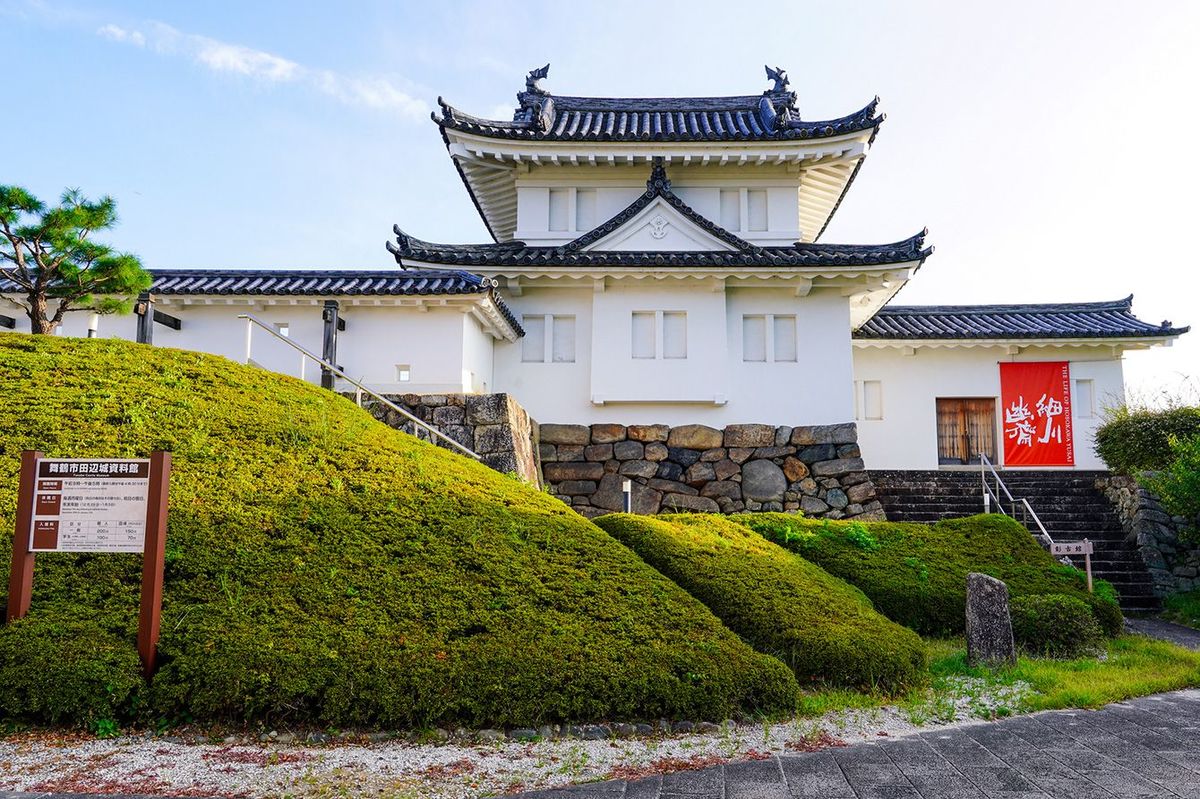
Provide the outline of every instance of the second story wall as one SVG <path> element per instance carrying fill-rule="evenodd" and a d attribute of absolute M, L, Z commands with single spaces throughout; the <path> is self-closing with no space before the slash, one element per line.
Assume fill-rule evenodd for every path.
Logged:
<path fill-rule="evenodd" d="M 644 167 L 596 166 L 556 167 L 535 167 L 517 180 L 518 210 L 516 238 L 532 245 L 554 245 L 568 242 L 615 216 L 645 191 L 646 175 Z M 800 174 L 785 167 L 708 167 L 676 167 L 669 170 L 673 191 L 700 214 L 750 242 L 764 246 L 789 244 L 800 239 L 798 193 Z"/>

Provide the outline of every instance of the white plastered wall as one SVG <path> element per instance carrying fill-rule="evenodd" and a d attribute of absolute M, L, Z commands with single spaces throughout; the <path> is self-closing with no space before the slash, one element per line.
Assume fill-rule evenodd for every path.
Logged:
<path fill-rule="evenodd" d="M 522 343 L 496 343 L 496 390 L 510 392 L 541 423 L 707 424 L 718 427 L 736 423 L 763 423 L 784 425 L 841 423 L 853 419 L 853 401 L 848 302 L 838 291 L 817 291 L 799 299 L 791 289 L 713 289 L 712 285 L 685 287 L 673 283 L 608 287 L 600 293 L 590 288 L 529 288 L 509 302 L 517 314 L 576 316 L 576 358 L 574 363 L 522 362 Z M 634 311 L 687 311 L 687 359 L 635 359 L 631 357 L 631 316 Z M 742 319 L 743 314 L 780 314 L 796 316 L 797 362 L 743 362 Z"/>
<path fill-rule="evenodd" d="M 872 469 L 938 469 L 935 402 L 937 398 L 995 397 L 997 410 L 997 457 L 1003 459 L 1001 420 L 999 362 L 1069 361 L 1073 393 L 1078 380 L 1093 380 L 1095 407 L 1087 407 L 1073 395 L 1075 469 L 1102 469 L 1106 467 L 1094 452 L 1094 435 L 1103 408 L 1123 401 L 1123 364 L 1109 347 L 1027 347 L 1016 355 L 1009 355 L 1007 347 L 942 348 L 920 347 L 910 350 L 894 347 L 855 347 L 853 360 L 856 395 L 863 381 L 881 381 L 882 419 L 859 419 L 859 437 L 866 465 Z"/>
<path fill-rule="evenodd" d="M 346 373 L 375 389 L 387 392 L 438 393 L 490 390 L 492 379 L 491 339 L 476 319 L 460 307 L 433 308 L 423 311 L 411 306 L 355 306 L 343 299 L 339 310 L 347 326 L 338 336 L 338 362 Z M 246 352 L 246 322 L 237 315 L 248 311 L 269 325 L 287 324 L 289 338 L 319 357 L 322 349 L 323 328 L 321 303 L 247 305 L 158 303 L 157 309 L 183 320 L 179 332 L 157 323 L 154 330 L 154 345 L 207 352 L 244 363 Z M 252 334 L 251 359 L 256 365 L 295 377 L 301 377 L 301 355 L 256 326 Z M 100 338 L 136 339 L 135 315 L 102 315 L 99 328 Z M 62 335 L 84 337 L 87 333 L 87 313 L 69 313 L 60 330 Z M 302 375 L 311 382 L 320 382 L 319 368 L 309 360 Z M 397 365 L 409 365 L 409 382 L 399 382 Z"/>

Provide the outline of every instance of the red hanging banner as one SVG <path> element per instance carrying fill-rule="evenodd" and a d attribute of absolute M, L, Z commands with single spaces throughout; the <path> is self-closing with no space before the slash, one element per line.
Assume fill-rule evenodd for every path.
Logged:
<path fill-rule="evenodd" d="M 1074 466 L 1074 459 L 1069 362 L 1008 363 L 1000 363 L 1001 400 L 1003 411 L 1004 466 Z"/>

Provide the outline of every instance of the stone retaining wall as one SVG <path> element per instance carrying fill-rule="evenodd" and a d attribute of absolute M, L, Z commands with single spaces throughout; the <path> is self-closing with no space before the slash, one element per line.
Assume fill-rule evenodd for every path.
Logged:
<path fill-rule="evenodd" d="M 502 473 L 514 473 L 527 482 L 540 486 L 536 456 L 538 425 L 512 397 L 505 393 L 477 395 L 457 394 L 419 394 L 385 395 L 388 400 L 404 408 L 418 418 L 435 427 L 448 437 L 479 454 L 484 464 Z M 386 406 L 370 397 L 363 397 L 363 407 L 384 423 L 427 441 L 435 439 L 429 433 Z M 444 442 L 434 440 L 440 446 L 451 448 Z"/>
<path fill-rule="evenodd" d="M 1186 518 L 1168 514 L 1154 495 L 1138 485 L 1134 478 L 1122 475 L 1097 478 L 1096 484 L 1113 504 L 1129 540 L 1135 543 L 1152 579 L 1155 593 L 1161 598 L 1177 592 L 1185 592 L 1200 588 L 1200 549 L 1179 542 L 1179 534 L 1186 525 Z"/>
<path fill-rule="evenodd" d="M 623 509 L 623 480 L 632 480 L 633 512 L 644 514 L 672 511 L 735 513 L 741 511 L 803 511 L 808 517 L 884 519 L 884 512 L 862 461 L 854 423 L 824 426 L 785 427 L 757 424 L 732 425 L 721 430 L 701 425 L 686 426 L 597 424 L 591 425 L 541 424 L 539 452 L 546 488 L 583 515 L 590 517 Z"/>

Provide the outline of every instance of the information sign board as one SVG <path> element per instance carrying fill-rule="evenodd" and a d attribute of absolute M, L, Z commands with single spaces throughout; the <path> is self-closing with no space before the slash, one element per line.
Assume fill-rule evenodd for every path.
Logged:
<path fill-rule="evenodd" d="M 154 452 L 149 459 L 49 459 L 36 450 L 22 452 L 8 594 L 5 620 L 9 622 L 25 617 L 30 607 L 35 559 L 37 553 L 124 552 L 143 554 L 142 585 L 138 629 L 138 650 L 148 679 L 154 672 L 160 626 L 171 460 L 169 452 Z"/>
<path fill-rule="evenodd" d="M 1058 556 L 1083 555 L 1089 555 L 1094 554 L 1093 544 L 1088 539 L 1083 541 L 1061 542 L 1056 542 L 1052 544 L 1052 554 Z"/>
<path fill-rule="evenodd" d="M 36 465 L 37 477 L 33 515 L 29 532 L 31 552 L 121 552 L 140 553 L 144 551 L 150 490 L 150 459 L 51 459 L 39 458 Z"/>

